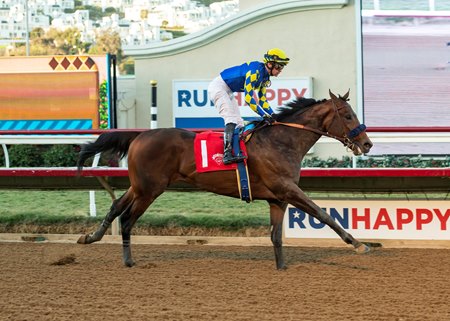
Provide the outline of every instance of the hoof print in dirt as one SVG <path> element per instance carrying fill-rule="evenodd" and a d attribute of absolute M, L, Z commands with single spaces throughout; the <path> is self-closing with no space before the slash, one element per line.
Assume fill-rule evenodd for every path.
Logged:
<path fill-rule="evenodd" d="M 64 265 L 77 264 L 75 255 L 68 255 L 50 264 L 51 265 L 59 265 L 57 266 Z"/>
<path fill-rule="evenodd" d="M 22 241 L 27 242 L 43 242 L 47 240 L 44 236 L 22 236 L 21 239 Z"/>
<path fill-rule="evenodd" d="M 208 241 L 203 239 L 190 239 L 185 242 L 189 245 L 203 245 L 208 244 Z"/>
<path fill-rule="evenodd" d="M 156 268 L 158 266 L 154 263 L 147 263 L 143 265 L 139 265 L 139 268 L 148 269 Z"/>

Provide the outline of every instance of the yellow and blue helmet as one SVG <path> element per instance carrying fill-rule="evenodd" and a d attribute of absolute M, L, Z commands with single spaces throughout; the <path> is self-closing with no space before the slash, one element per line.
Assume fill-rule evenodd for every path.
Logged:
<path fill-rule="evenodd" d="M 282 49 L 277 48 L 273 48 L 268 50 L 264 56 L 263 63 L 274 62 L 284 66 L 288 64 L 290 59 L 288 58 L 286 54 Z"/>

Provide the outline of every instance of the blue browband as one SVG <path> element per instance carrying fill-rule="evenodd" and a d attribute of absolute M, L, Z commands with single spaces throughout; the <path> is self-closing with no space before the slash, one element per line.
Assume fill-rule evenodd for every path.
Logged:
<path fill-rule="evenodd" d="M 356 137 L 366 130 L 366 126 L 364 124 L 360 124 L 359 126 L 349 132 L 348 136 L 350 139 Z"/>

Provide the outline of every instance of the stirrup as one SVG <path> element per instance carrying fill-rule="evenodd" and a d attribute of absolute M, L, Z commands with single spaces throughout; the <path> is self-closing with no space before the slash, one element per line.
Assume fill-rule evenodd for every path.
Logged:
<path fill-rule="evenodd" d="M 235 156 L 231 155 L 231 157 L 224 157 L 223 159 L 223 163 L 226 165 L 234 163 L 244 162 L 243 161 L 248 157 L 244 156 Z"/>

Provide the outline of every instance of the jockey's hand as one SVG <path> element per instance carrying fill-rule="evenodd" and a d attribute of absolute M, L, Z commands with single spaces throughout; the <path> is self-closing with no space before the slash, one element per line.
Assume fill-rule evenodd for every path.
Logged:
<path fill-rule="evenodd" d="M 264 122 L 268 125 L 272 125 L 275 121 L 275 120 L 271 115 L 267 114 L 263 116 L 263 118 Z"/>

